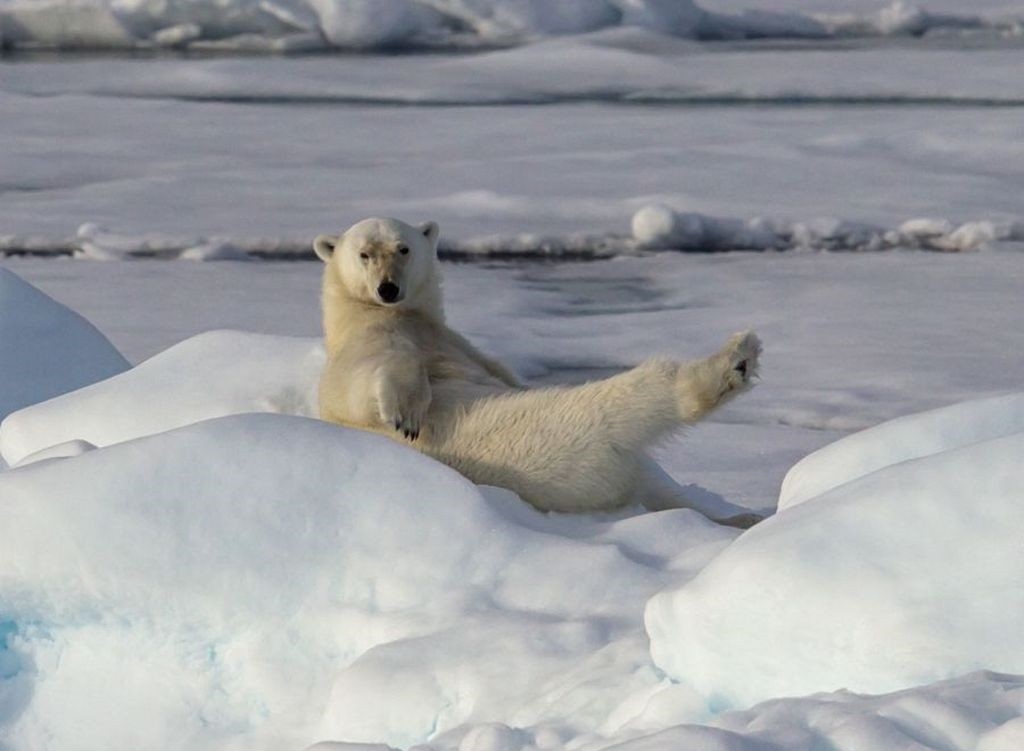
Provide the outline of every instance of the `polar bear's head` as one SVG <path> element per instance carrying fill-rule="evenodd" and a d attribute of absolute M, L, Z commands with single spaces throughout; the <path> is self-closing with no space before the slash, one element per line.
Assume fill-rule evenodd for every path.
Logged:
<path fill-rule="evenodd" d="M 392 218 L 370 218 L 357 223 L 337 237 L 322 234 L 314 240 L 314 250 L 340 282 L 346 294 L 351 298 L 375 305 L 414 307 L 433 299 L 439 284 L 436 273 L 436 254 L 439 226 L 433 221 L 414 226 Z"/>

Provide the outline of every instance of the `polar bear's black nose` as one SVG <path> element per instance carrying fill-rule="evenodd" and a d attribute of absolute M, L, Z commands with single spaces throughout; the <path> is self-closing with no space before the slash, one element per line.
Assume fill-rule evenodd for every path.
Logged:
<path fill-rule="evenodd" d="M 398 298 L 401 289 L 394 283 L 389 281 L 385 281 L 378 286 L 377 292 L 382 301 L 389 303 L 395 302 Z"/>

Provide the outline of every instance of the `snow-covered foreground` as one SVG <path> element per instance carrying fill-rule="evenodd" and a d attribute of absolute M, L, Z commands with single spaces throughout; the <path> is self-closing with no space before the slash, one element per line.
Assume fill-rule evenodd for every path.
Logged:
<path fill-rule="evenodd" d="M 566 266 L 445 267 L 451 323 L 534 380 L 562 380 L 610 372 L 655 351 L 690 357 L 708 350 L 728 331 L 753 325 L 767 342 L 762 385 L 659 453 L 667 470 L 703 501 L 772 506 L 783 475 L 799 458 L 850 430 L 923 409 L 959 405 L 851 435 L 798 463 L 785 482 L 782 512 L 740 537 L 688 510 L 591 516 L 540 515 L 505 491 L 478 486 L 397 443 L 312 420 L 318 350 L 315 264 L 7 261 L 5 266 L 92 320 L 138 366 L 92 386 L 13 413 L 0 428 L 3 457 L 24 466 L 0 473 L 0 744 L 12 751 L 110 749 L 345 749 L 340 741 L 482 751 L 694 748 L 753 751 L 936 749 L 1007 751 L 1024 745 L 1024 676 L 1024 643 L 1020 493 L 1024 400 L 1020 394 L 1019 254 L 991 251 L 946 257 L 917 251 L 874 254 L 663 255 Z M 77 346 L 103 360 L 113 350 L 97 331 L 8 272 L 0 272 L 0 342 L 18 341 L 19 357 Z M 50 398 L 49 383 L 21 376 L 0 379 L 0 396 L 13 387 Z M 225 325 L 257 333 L 193 334 Z M 60 377 L 91 379 L 69 362 Z M 43 321 L 32 340 L 11 336 Z"/>

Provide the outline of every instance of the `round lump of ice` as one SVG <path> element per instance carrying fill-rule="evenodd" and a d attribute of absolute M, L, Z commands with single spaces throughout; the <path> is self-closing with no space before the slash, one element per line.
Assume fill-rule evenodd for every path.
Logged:
<path fill-rule="evenodd" d="M 704 236 L 703 218 L 697 214 L 677 212 L 666 206 L 658 204 L 645 207 L 636 212 L 632 218 L 631 227 L 634 238 L 641 247 L 651 249 L 690 248 L 699 246 Z"/>

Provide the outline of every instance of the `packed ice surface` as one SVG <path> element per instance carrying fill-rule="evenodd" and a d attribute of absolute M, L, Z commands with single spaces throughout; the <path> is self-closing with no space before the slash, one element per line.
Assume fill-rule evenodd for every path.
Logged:
<path fill-rule="evenodd" d="M 13 411 L 109 377 L 127 369 L 129 364 L 101 333 L 81 316 L 56 302 L 8 270 L 0 268 L 0 420 Z M 49 346 L 40 348 L 39 341 L 49 341 Z"/>
<path fill-rule="evenodd" d="M 215 409 L 308 412 L 319 353 L 315 338 L 318 267 L 311 264 L 175 264 L 8 260 L 6 264 L 98 321 L 141 365 L 104 383 L 18 413 L 38 443 L 58 442 L 0 477 L 0 736 L 12 750 L 306 748 L 336 751 L 341 741 L 439 749 L 703 749 L 887 751 L 892 748 L 1011 749 L 1024 738 L 1024 678 L 983 672 L 932 682 L 979 668 L 1017 672 L 1020 553 L 1011 499 L 1019 486 L 1019 434 L 893 466 L 788 510 L 739 538 L 690 511 L 567 517 L 540 515 L 507 492 L 476 486 L 396 443 L 296 416 L 244 413 L 135 438 L 212 414 Z M 1016 302 L 1021 270 L 1013 252 L 950 256 L 906 252 L 881 255 L 659 256 L 582 265 L 497 268 L 445 266 L 452 324 L 535 380 L 609 372 L 656 350 L 697 355 L 727 332 L 755 322 L 767 341 L 765 382 L 660 456 L 673 476 L 702 492 L 756 505 L 770 497 L 789 464 L 839 434 L 825 428 L 1015 388 L 1017 370 L 1005 360 L 1021 333 L 984 337 Z M 702 614 L 733 607 L 733 618 L 709 635 L 653 633 L 655 664 L 641 618 L 648 600 L 674 602 L 689 592 L 703 593 Z M 853 627 L 866 645 L 872 634 L 869 612 L 906 658 L 875 648 L 852 665 L 847 648 L 834 652 L 856 676 L 823 669 L 813 647 Z M 937 450 L 992 436 L 996 401 L 960 404 Z M 926 413 L 871 430 L 897 461 L 906 457 L 908 435 L 927 436 L 936 418 Z M 684 652 L 712 666 L 669 679 L 659 671 Z M 242 323 L 275 335 L 217 332 L 153 353 L 204 328 Z M 837 486 L 863 454 L 854 435 L 844 441 L 852 456 L 831 462 Z M 759 600 L 786 585 L 799 586 L 786 607 L 772 609 Z M 800 698 L 775 697 L 859 686 L 874 693 L 914 685 L 879 697 L 839 691 Z M 139 408 L 133 420 L 117 418 L 117 395 Z M 746 655 L 765 661 L 764 671 L 729 668 Z M 936 582 L 944 567 L 960 565 L 958 575 Z M 770 681 L 792 681 L 791 688 L 765 692 Z M 915 675 L 912 657 L 934 650 Z"/>
<path fill-rule="evenodd" d="M 610 27 L 635 26 L 678 37 L 706 39 L 797 38 L 819 39 L 854 36 L 921 35 L 931 32 L 985 31 L 994 35 L 1019 33 L 1014 14 L 991 12 L 997 2 L 976 3 L 971 12 L 941 12 L 929 8 L 943 3 L 908 4 L 900 0 L 880 9 L 866 10 L 851 2 L 841 8 L 847 12 L 816 13 L 800 7 L 772 8 L 755 1 L 730 13 L 684 0 L 514 0 L 277 0 L 262 3 L 255 0 L 76 0 L 4 0 L 0 5 L 0 42 L 12 47 L 75 48 L 179 48 L 248 51 L 306 51 L 333 47 L 356 50 L 426 46 L 451 47 L 520 43 L 536 36 L 579 34 Z"/>

